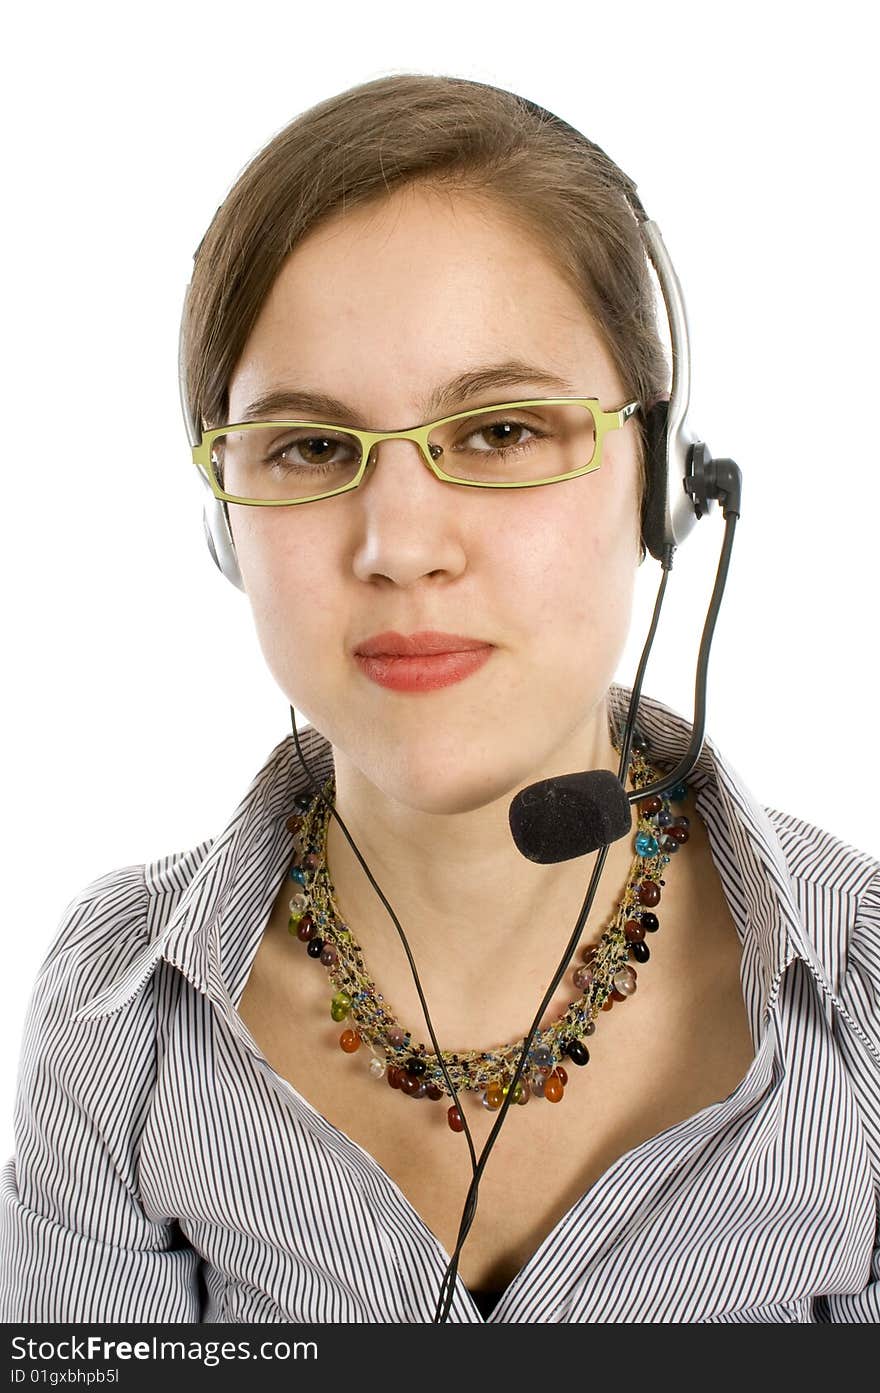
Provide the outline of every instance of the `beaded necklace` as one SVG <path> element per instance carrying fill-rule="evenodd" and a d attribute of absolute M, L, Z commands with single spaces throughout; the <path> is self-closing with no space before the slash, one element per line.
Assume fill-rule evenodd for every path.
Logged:
<path fill-rule="evenodd" d="M 297 888 L 290 901 L 288 929 L 324 967 L 334 989 L 329 1012 L 335 1022 L 352 1022 L 340 1034 L 339 1047 L 350 1055 L 367 1046 L 371 1076 L 410 1097 L 439 1100 L 450 1093 L 432 1048 L 416 1040 L 395 1018 L 365 968 L 362 951 L 338 909 L 326 861 L 326 833 L 336 785 L 332 774 L 323 787 L 324 802 L 316 794 L 302 793 L 294 800 L 298 811 L 286 820 L 296 851 L 288 875 Z M 642 965 L 651 955 L 644 937 L 660 928 L 654 909 L 660 901 L 663 869 L 689 837 L 689 818 L 673 815 L 669 804 L 683 802 L 688 792 L 686 782 L 637 803 L 638 821 L 634 844 L 635 854 L 624 893 L 614 918 L 595 943 L 582 948 L 582 960 L 570 977 L 578 994 L 558 1019 L 534 1034 L 524 1070 L 514 1089 L 514 1103 L 524 1105 L 532 1098 L 561 1101 L 569 1079 L 562 1057 L 581 1067 L 589 1062 L 589 1052 L 583 1038 L 594 1034 L 597 1015 L 634 994 L 638 977 L 629 957 Z M 443 1061 L 457 1092 L 480 1092 L 483 1106 L 493 1111 L 502 1105 L 525 1043 L 523 1039 L 491 1050 L 442 1051 Z M 629 774 L 635 791 L 659 780 L 663 774 L 647 762 L 641 748 L 633 747 Z M 464 1130 L 459 1108 L 453 1104 L 446 1113 L 449 1126 L 455 1133 Z"/>

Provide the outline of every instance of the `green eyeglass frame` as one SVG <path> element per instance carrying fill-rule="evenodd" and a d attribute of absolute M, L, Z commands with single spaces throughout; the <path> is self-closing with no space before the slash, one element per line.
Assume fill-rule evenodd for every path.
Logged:
<path fill-rule="evenodd" d="M 438 479 L 464 487 L 499 489 L 530 488 L 565 481 L 594 471 L 600 468 L 604 436 L 610 431 L 621 428 L 642 404 L 636 400 L 614 410 L 605 412 L 596 398 L 559 397 L 523 400 L 483 406 L 405 430 L 381 432 L 361 430 L 346 425 L 297 420 L 231 423 L 205 431 L 199 445 L 192 447 L 192 457 L 217 499 L 247 506 L 287 507 L 316 501 L 356 489 L 360 484 L 376 446 L 384 440 L 403 439 L 412 441 L 418 446 L 427 466 Z M 566 473 L 539 480 L 490 482 L 458 479 L 445 473 L 430 452 L 428 435 L 439 426 L 500 410 L 555 404 L 581 405 L 592 414 L 595 431 L 595 447 L 592 459 L 587 465 Z M 218 437 L 232 431 L 245 431 L 270 425 L 305 428 L 335 432 L 343 431 L 357 438 L 361 445 L 362 457 L 356 476 L 346 484 L 323 493 L 296 499 L 248 499 L 226 492 L 216 479 L 210 457 L 212 443 Z"/>

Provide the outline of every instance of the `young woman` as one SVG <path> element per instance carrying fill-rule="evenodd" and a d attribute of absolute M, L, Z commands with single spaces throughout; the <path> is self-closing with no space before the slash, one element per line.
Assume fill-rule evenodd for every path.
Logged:
<path fill-rule="evenodd" d="M 195 451 L 228 532 L 211 531 L 214 560 L 247 593 L 265 659 L 285 697 L 310 724 L 276 746 L 222 833 L 190 851 L 108 873 L 72 903 L 39 975 L 25 1031 L 15 1152 L 0 1176 L 0 1313 L 6 1321 L 400 1322 L 873 1321 L 880 1315 L 877 1218 L 880 1129 L 880 863 L 813 826 L 760 806 L 709 739 L 687 783 L 634 803 L 630 831 L 611 840 L 575 956 L 547 1002 L 525 1058 L 522 1047 L 578 918 L 599 849 L 553 862 L 523 856 L 511 836 L 510 803 L 521 789 L 576 770 L 618 771 L 631 692 L 611 681 L 628 633 L 649 482 L 648 420 L 670 391 L 646 257 L 624 176 L 595 146 L 511 93 L 460 79 L 404 75 L 364 84 L 310 109 L 272 140 L 238 179 L 198 248 L 183 326 L 184 404 L 209 441 Z M 690 721 L 643 697 L 624 786 L 632 793 L 674 770 L 692 738 Z M 474 1164 L 503 1110 L 505 1118 L 462 1226 Z M 382 896 L 405 931 L 411 962 Z"/>

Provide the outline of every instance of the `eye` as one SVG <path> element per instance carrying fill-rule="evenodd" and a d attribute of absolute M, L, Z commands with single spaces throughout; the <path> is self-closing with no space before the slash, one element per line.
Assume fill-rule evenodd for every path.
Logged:
<path fill-rule="evenodd" d="M 525 446 L 541 438 L 541 433 L 522 422 L 507 418 L 497 418 L 484 421 L 470 422 L 468 431 L 455 446 L 456 450 L 472 450 L 479 453 L 490 452 L 500 453 Z"/>
<path fill-rule="evenodd" d="M 293 467 L 319 468 L 324 466 L 348 463 L 358 452 L 357 443 L 349 437 L 299 433 L 286 436 L 267 450 L 266 457 L 268 463 L 280 465 L 286 463 Z"/>

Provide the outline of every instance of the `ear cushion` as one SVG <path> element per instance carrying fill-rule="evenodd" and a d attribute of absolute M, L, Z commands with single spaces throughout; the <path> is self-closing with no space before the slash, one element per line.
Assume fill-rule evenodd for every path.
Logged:
<path fill-rule="evenodd" d="M 662 399 L 653 404 L 645 413 L 646 449 L 646 469 L 647 479 L 642 508 L 642 536 L 647 549 L 655 559 L 662 560 L 664 554 L 668 483 L 667 476 L 666 443 L 668 400 Z"/>

